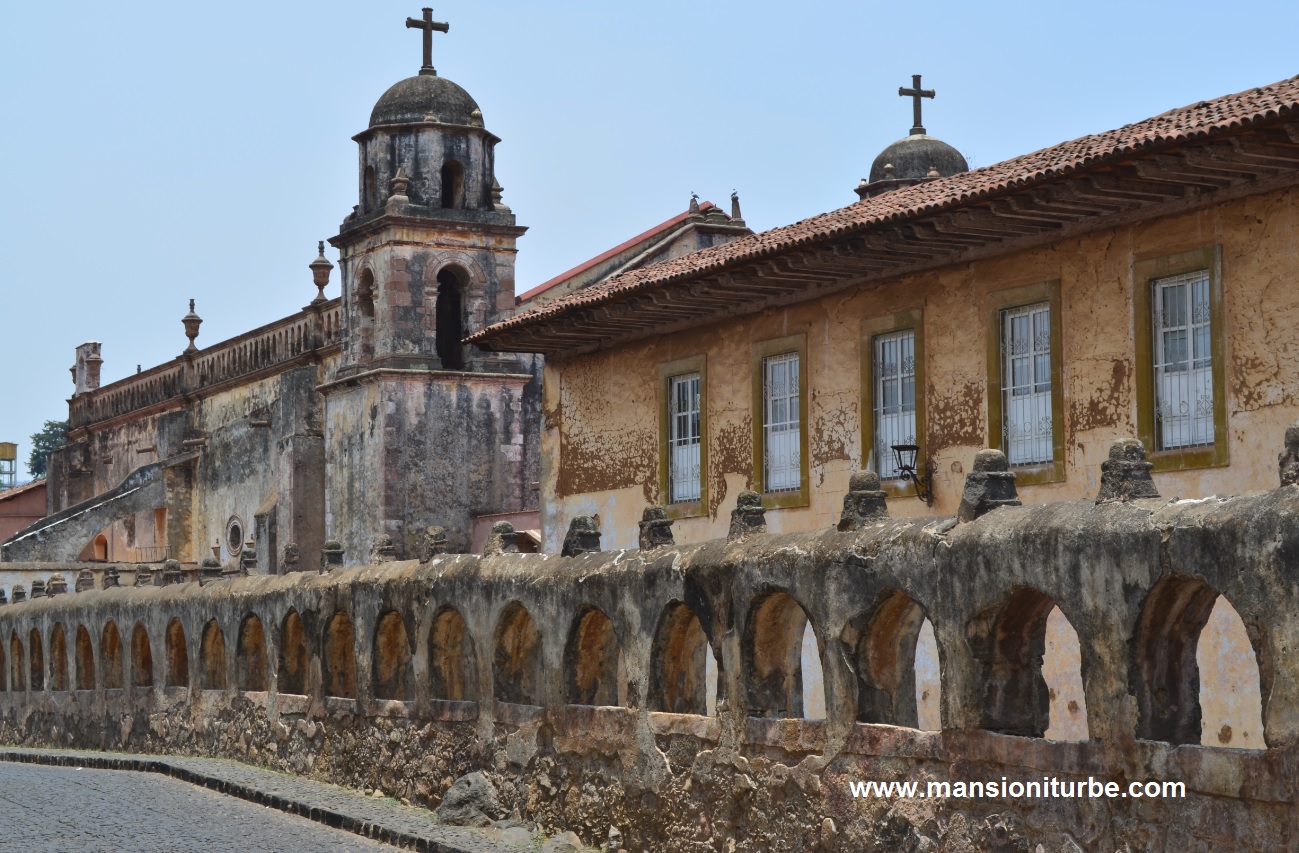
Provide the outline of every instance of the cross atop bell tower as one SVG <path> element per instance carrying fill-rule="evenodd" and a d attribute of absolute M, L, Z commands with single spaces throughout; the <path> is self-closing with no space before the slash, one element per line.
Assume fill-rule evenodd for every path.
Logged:
<path fill-rule="evenodd" d="M 432 33 L 436 31 L 444 33 L 449 32 L 449 24 L 444 22 L 434 22 L 432 16 L 432 8 L 426 6 L 422 11 L 422 19 L 406 18 L 406 28 L 414 28 L 422 30 L 423 52 L 423 63 L 419 75 L 436 76 L 436 71 L 431 62 L 432 42 Z"/>
<path fill-rule="evenodd" d="M 911 89 L 899 87 L 899 96 L 913 98 L 913 126 L 910 131 L 910 135 L 921 135 L 926 133 L 922 123 L 922 98 L 932 99 L 936 97 L 935 90 L 921 89 L 921 81 L 922 75 L 913 75 L 913 84 Z"/>

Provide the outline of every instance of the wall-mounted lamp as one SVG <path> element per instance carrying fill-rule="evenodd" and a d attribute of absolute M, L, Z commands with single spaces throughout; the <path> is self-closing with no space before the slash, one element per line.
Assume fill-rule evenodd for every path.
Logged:
<path fill-rule="evenodd" d="M 912 444 L 895 444 L 890 447 L 895 453 L 897 473 L 913 482 L 917 498 L 925 502 L 929 506 L 933 506 L 934 496 L 931 487 L 931 477 L 927 467 L 923 477 L 918 475 L 915 467 L 918 453 L 919 446 Z"/>

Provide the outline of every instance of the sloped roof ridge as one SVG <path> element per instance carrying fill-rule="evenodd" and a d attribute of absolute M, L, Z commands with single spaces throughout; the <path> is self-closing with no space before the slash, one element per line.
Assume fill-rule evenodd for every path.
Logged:
<path fill-rule="evenodd" d="M 472 335 L 470 341 L 562 313 L 573 307 L 596 304 L 646 288 L 701 274 L 721 272 L 729 266 L 759 260 L 796 246 L 810 244 L 887 222 L 914 217 L 1072 174 L 1091 166 L 1169 144 L 1214 135 L 1256 123 L 1276 120 L 1299 111 L 1299 75 L 1282 81 L 1166 111 L 1150 118 L 1097 134 L 1087 135 L 987 166 L 861 200 L 847 206 L 677 258 L 627 272 L 554 301 L 544 303 Z"/>

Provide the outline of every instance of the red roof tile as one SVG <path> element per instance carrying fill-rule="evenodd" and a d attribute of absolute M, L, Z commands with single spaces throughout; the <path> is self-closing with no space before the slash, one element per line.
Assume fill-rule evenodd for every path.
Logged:
<path fill-rule="evenodd" d="M 467 340 L 486 341 L 496 334 L 561 315 L 573 309 L 601 304 L 657 286 L 715 273 L 803 246 L 866 230 L 874 226 L 919 217 L 1061 179 L 1090 168 L 1187 141 L 1228 134 L 1254 124 L 1299 116 L 1299 76 L 1274 84 L 1182 107 L 1134 124 L 1057 145 L 979 169 L 923 183 L 860 201 L 833 211 L 661 263 L 631 271 L 534 308 L 478 332 Z"/>

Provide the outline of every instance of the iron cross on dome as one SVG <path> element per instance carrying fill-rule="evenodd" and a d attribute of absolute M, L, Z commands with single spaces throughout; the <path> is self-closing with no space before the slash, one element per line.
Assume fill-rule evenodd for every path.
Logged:
<path fill-rule="evenodd" d="M 913 98 L 913 126 L 910 131 L 911 135 L 925 134 L 925 129 L 922 124 L 922 98 L 928 98 L 932 99 L 936 97 L 935 90 L 921 89 L 921 75 L 912 75 L 913 81 L 912 88 L 899 87 L 899 96 Z"/>
<path fill-rule="evenodd" d="M 423 53 L 423 64 L 420 70 L 420 75 L 437 75 L 431 61 L 432 41 L 432 33 L 436 31 L 444 33 L 449 32 L 449 24 L 444 22 L 435 22 L 432 18 L 432 8 L 426 6 L 422 11 L 422 19 L 406 18 L 406 28 L 422 29 Z"/>

